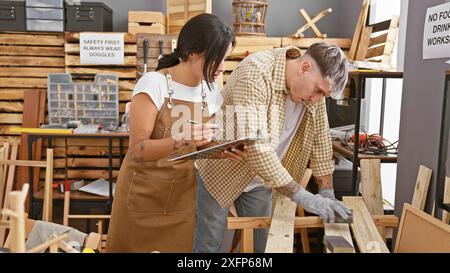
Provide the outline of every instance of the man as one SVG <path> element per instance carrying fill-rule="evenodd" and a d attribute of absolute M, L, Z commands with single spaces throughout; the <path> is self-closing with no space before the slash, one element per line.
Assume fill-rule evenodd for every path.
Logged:
<path fill-rule="evenodd" d="M 319 42 L 311 46 L 303 56 L 298 48 L 281 48 L 253 54 L 243 60 L 231 75 L 224 89 L 222 109 L 225 113 L 224 135 L 236 135 L 236 131 L 252 136 L 263 133 L 269 137 L 264 141 L 260 141 L 250 146 L 247 156 L 242 162 L 236 162 L 220 160 L 197 160 L 197 217 L 194 252 L 219 252 L 226 228 L 226 220 L 230 206 L 234 203 L 238 216 L 270 216 L 272 208 L 272 188 L 287 196 L 307 211 L 318 215 L 326 222 L 335 222 L 335 212 L 345 219 L 349 217 L 350 210 L 335 199 L 332 183 L 332 175 L 334 168 L 331 143 L 325 105 L 325 96 L 337 97 L 343 90 L 347 80 L 348 63 L 344 54 L 338 47 Z M 319 188 L 319 194 L 313 195 L 299 185 L 308 164 L 312 171 Z M 268 230 L 254 230 L 254 252 L 264 252 Z M 235 116 L 241 115 L 244 110 L 248 115 L 246 120 Z M 230 109 L 237 112 L 230 120 Z M 236 126 L 230 126 L 230 121 L 236 121 Z"/>

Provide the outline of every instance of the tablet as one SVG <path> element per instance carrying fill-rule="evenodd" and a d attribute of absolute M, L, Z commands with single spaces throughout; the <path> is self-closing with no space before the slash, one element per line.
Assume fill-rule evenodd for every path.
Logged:
<path fill-rule="evenodd" d="M 226 150 L 233 148 L 238 148 L 236 149 L 243 150 L 244 145 L 251 145 L 258 139 L 254 138 L 243 138 L 228 142 L 211 147 L 198 151 L 194 152 L 168 159 L 168 161 L 173 161 L 185 159 L 208 159 L 213 158 Z"/>

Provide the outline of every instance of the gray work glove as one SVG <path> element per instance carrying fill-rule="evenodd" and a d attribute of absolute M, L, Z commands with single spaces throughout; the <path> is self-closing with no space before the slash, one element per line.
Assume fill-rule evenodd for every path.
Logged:
<path fill-rule="evenodd" d="M 326 198 L 332 199 L 333 200 L 337 200 L 335 196 L 334 191 L 332 188 L 325 188 L 320 190 L 319 190 L 318 194 L 323 197 Z"/>
<path fill-rule="evenodd" d="M 346 207 L 342 202 L 323 197 L 318 194 L 314 195 L 303 188 L 302 188 L 292 196 L 292 200 L 309 212 L 319 215 L 320 219 L 321 219 L 327 223 L 335 223 L 335 213 L 339 214 L 345 220 L 349 219 L 351 214 L 351 210 Z"/>

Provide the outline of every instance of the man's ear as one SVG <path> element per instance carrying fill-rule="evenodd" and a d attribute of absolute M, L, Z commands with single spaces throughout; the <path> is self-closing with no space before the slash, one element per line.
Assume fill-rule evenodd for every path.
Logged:
<path fill-rule="evenodd" d="M 305 60 L 303 61 L 302 61 L 300 65 L 299 74 L 302 75 L 308 72 L 312 69 L 312 64 L 310 60 Z"/>

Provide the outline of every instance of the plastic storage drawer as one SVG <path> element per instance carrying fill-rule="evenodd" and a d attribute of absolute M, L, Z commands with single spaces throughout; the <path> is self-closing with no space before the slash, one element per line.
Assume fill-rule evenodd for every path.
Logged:
<path fill-rule="evenodd" d="M 26 6 L 29 7 L 48 7 L 59 8 L 63 8 L 64 6 L 64 0 L 26 0 Z"/>
<path fill-rule="evenodd" d="M 26 11 L 27 17 L 27 19 L 36 19 L 55 20 L 64 20 L 64 9 L 52 8 L 43 8 L 31 7 L 27 7 Z"/>
<path fill-rule="evenodd" d="M 64 30 L 64 21 L 62 20 L 37 20 L 29 19 L 31 20 L 27 20 L 27 30 L 30 31 L 42 31 L 47 32 L 45 31 L 54 32 L 63 32 Z"/>

